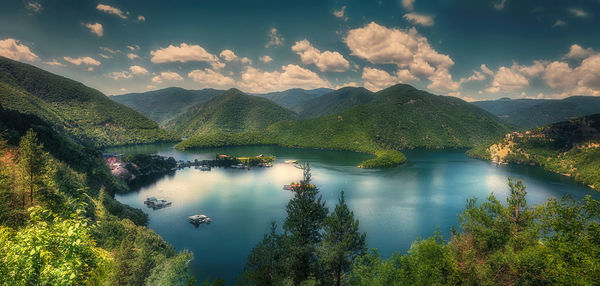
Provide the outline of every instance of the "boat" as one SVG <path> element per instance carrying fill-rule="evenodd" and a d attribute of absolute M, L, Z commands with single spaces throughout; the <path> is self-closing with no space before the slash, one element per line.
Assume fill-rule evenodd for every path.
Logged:
<path fill-rule="evenodd" d="M 158 199 L 154 197 L 148 197 L 144 202 L 147 206 L 152 208 L 154 209 L 158 209 L 166 207 L 171 205 L 173 203 L 164 199 Z"/>
<path fill-rule="evenodd" d="M 246 169 L 249 167 L 245 165 L 240 163 L 240 164 L 235 165 L 231 165 L 230 167 L 236 169 Z"/>
<path fill-rule="evenodd" d="M 298 160 L 287 160 L 283 163 L 290 164 L 297 164 L 298 162 Z"/>
<path fill-rule="evenodd" d="M 273 167 L 273 164 L 271 163 L 264 163 L 262 162 L 257 165 L 259 167 L 268 168 Z"/>
<path fill-rule="evenodd" d="M 195 215 L 189 216 L 189 222 L 193 224 L 198 225 L 203 223 L 207 223 L 208 224 L 212 221 L 211 218 L 205 215 L 201 214 L 199 214 Z"/>
<path fill-rule="evenodd" d="M 203 165 L 198 168 L 202 171 L 211 171 L 211 167 L 209 166 Z"/>

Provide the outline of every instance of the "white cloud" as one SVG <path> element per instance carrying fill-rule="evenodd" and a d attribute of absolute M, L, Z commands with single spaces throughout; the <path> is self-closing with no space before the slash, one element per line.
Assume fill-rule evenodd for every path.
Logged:
<path fill-rule="evenodd" d="M 111 78 L 115 80 L 124 79 L 129 79 L 133 77 L 133 74 L 130 73 L 126 71 L 123 71 L 119 72 L 112 72 L 107 75 L 110 79 Z"/>
<path fill-rule="evenodd" d="M 486 79 L 487 78 L 486 75 L 481 72 L 477 71 L 473 71 L 473 74 L 466 78 L 462 78 L 459 82 L 464 83 L 474 81 L 481 81 Z"/>
<path fill-rule="evenodd" d="M 180 81 L 184 79 L 177 73 L 168 71 L 169 72 L 162 72 L 158 75 L 157 75 L 152 78 L 152 82 L 157 83 L 161 83 L 164 81 Z"/>
<path fill-rule="evenodd" d="M 8 38 L 0 41 L 0 55 L 14 60 L 21 61 L 21 60 L 32 61 L 38 60 L 38 56 L 30 50 L 27 46 L 23 44 L 18 40 L 12 38 Z"/>
<path fill-rule="evenodd" d="M 235 54 L 232 50 L 226 49 L 221 52 L 219 56 L 225 60 L 226 62 L 230 62 L 235 60 L 238 59 L 237 55 L 235 55 Z"/>
<path fill-rule="evenodd" d="M 132 51 L 140 50 L 140 47 L 138 45 L 134 45 L 132 46 L 127 46 L 128 49 Z"/>
<path fill-rule="evenodd" d="M 565 55 L 566 58 L 571 59 L 582 59 L 590 56 L 596 53 L 594 51 L 592 48 L 583 49 L 579 44 L 573 44 L 570 48 L 569 52 Z"/>
<path fill-rule="evenodd" d="M 359 83 L 355 82 L 346 82 L 348 83 L 339 84 L 341 85 L 337 85 L 332 89 L 340 89 L 346 87 L 360 87 L 361 85 Z"/>
<path fill-rule="evenodd" d="M 247 57 L 242 57 L 244 58 L 240 58 L 240 62 L 243 64 L 252 64 L 252 60 L 251 59 Z"/>
<path fill-rule="evenodd" d="M 64 57 L 63 59 L 68 62 L 70 63 L 78 66 L 83 65 L 95 66 L 99 66 L 101 63 L 93 58 L 89 57 L 85 56 L 87 57 L 72 58 L 70 57 Z"/>
<path fill-rule="evenodd" d="M 113 58 L 112 56 L 100 53 L 98 55 L 101 57 L 106 59 Z"/>
<path fill-rule="evenodd" d="M 403 16 L 404 18 L 412 23 L 417 25 L 428 26 L 433 26 L 434 24 L 434 20 L 432 16 L 415 13 L 414 12 L 412 13 L 408 13 Z"/>
<path fill-rule="evenodd" d="M 586 18 L 590 15 L 587 12 L 581 9 L 575 8 L 569 8 L 568 11 L 575 16 L 581 18 Z"/>
<path fill-rule="evenodd" d="M 361 78 L 363 79 L 363 83 L 364 87 L 372 91 L 378 91 L 399 83 L 405 83 L 418 80 L 407 70 L 400 70 L 395 74 L 391 74 L 383 70 L 368 67 L 364 67 L 363 69 Z"/>
<path fill-rule="evenodd" d="M 512 70 L 517 71 L 525 76 L 529 78 L 536 77 L 540 75 L 544 72 L 545 68 L 545 64 L 543 62 L 539 61 L 534 61 L 533 65 L 529 66 L 525 66 L 521 65 L 515 63 L 511 68 Z"/>
<path fill-rule="evenodd" d="M 500 1 L 494 4 L 493 5 L 494 9 L 499 10 L 503 10 L 505 7 L 507 0 L 500 0 Z"/>
<path fill-rule="evenodd" d="M 284 38 L 282 37 L 276 28 L 272 28 L 269 32 L 269 41 L 265 46 L 265 48 L 274 47 L 280 46 L 283 45 Z"/>
<path fill-rule="evenodd" d="M 341 10 L 335 10 L 333 11 L 333 15 L 337 18 L 344 19 L 344 21 L 347 21 L 348 19 L 348 17 L 345 17 L 345 12 L 346 6 L 343 6 L 339 9 Z"/>
<path fill-rule="evenodd" d="M 144 16 L 140 15 L 137 17 L 137 20 L 140 22 L 145 22 L 146 20 L 146 18 Z"/>
<path fill-rule="evenodd" d="M 192 79 L 193 81 L 202 83 L 206 87 L 232 87 L 236 82 L 231 78 L 215 71 L 207 68 L 203 70 L 193 70 L 188 73 L 188 77 Z"/>
<path fill-rule="evenodd" d="M 350 65 L 348 61 L 339 53 L 335 51 L 326 51 L 322 53 L 317 49 L 312 46 L 308 40 L 304 39 L 304 40 L 296 42 L 290 49 L 299 55 L 303 64 L 314 64 L 321 72 L 325 71 L 342 72 L 347 71 Z"/>
<path fill-rule="evenodd" d="M 267 63 L 272 61 L 273 59 L 269 56 L 267 55 L 263 55 L 265 56 L 262 56 L 258 59 L 264 63 Z"/>
<path fill-rule="evenodd" d="M 84 25 L 92 32 L 92 33 L 97 35 L 98 37 L 102 37 L 103 35 L 103 28 L 102 24 L 98 23 L 89 23 Z"/>
<path fill-rule="evenodd" d="M 134 65 L 135 66 L 130 66 L 129 70 L 132 74 L 137 75 L 144 75 L 150 73 L 146 69 L 140 66 Z"/>
<path fill-rule="evenodd" d="M 415 0 L 402 0 L 402 2 L 401 3 L 404 8 L 405 9 L 409 11 L 410 11 L 414 10 L 414 6 Z"/>
<path fill-rule="evenodd" d="M 552 27 L 554 28 L 555 27 L 563 27 L 567 25 L 568 24 L 564 21 L 559 19 L 557 20 L 556 20 Z"/>
<path fill-rule="evenodd" d="M 149 52 L 152 56 L 151 61 L 154 63 L 183 62 L 182 63 L 194 61 L 205 62 L 213 63 L 218 62 L 218 58 L 214 55 L 208 52 L 202 47 L 199 45 L 190 45 L 183 43 L 178 46 L 169 45 L 168 47 Z"/>
<path fill-rule="evenodd" d="M 447 69 L 437 69 L 434 74 L 433 74 L 427 78 L 432 82 L 426 87 L 435 92 L 440 92 L 440 93 L 459 90 L 461 83 L 453 81 L 451 75 Z"/>
<path fill-rule="evenodd" d="M 121 18 L 123 19 L 127 19 L 127 15 L 122 10 L 118 9 L 118 8 L 103 4 L 98 4 L 96 7 L 97 10 L 111 14 L 116 15 Z"/>
<path fill-rule="evenodd" d="M 30 1 L 26 3 L 26 9 L 33 12 L 37 13 L 41 11 L 43 9 L 41 4 L 35 1 Z"/>
<path fill-rule="evenodd" d="M 482 64 L 480 67 L 483 72 L 488 75 L 493 76 L 494 74 L 494 72 L 489 69 L 485 64 Z"/>
<path fill-rule="evenodd" d="M 289 65 L 281 67 L 281 71 L 277 71 L 268 72 L 262 71 L 253 67 L 247 67 L 241 74 L 241 81 L 238 86 L 245 91 L 257 93 L 277 91 L 293 88 L 305 88 L 307 89 L 325 87 L 330 87 L 329 82 L 321 78 L 315 73 L 309 70 L 293 64 L 289 64 Z"/>
<path fill-rule="evenodd" d="M 133 53 L 130 53 L 126 56 L 131 60 L 138 58 L 140 57 L 138 55 Z"/>
<path fill-rule="evenodd" d="M 577 77 L 574 72 L 569 66 L 566 62 L 560 62 L 556 61 L 549 64 L 546 68 L 543 78 L 550 87 L 554 89 L 558 89 L 563 90 L 567 89 L 572 88 L 577 84 Z"/>
<path fill-rule="evenodd" d="M 99 47 L 99 49 L 108 53 L 114 54 L 121 53 L 121 51 L 119 50 L 113 50 L 107 47 Z"/>
<path fill-rule="evenodd" d="M 494 73 L 492 82 L 490 87 L 487 88 L 486 91 L 491 93 L 506 92 L 519 90 L 529 86 L 529 82 L 527 78 L 517 71 L 507 67 L 501 66 L 498 71 Z"/>
<path fill-rule="evenodd" d="M 53 66 L 65 66 L 64 64 L 55 59 L 52 59 L 54 60 L 44 62 L 45 64 Z"/>
<path fill-rule="evenodd" d="M 92 72 L 90 71 L 94 71 L 94 68 L 93 67 L 89 67 L 88 66 L 87 71 Z"/>

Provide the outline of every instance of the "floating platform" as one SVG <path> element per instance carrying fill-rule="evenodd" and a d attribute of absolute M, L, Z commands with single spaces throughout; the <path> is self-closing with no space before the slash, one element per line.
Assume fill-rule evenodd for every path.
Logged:
<path fill-rule="evenodd" d="M 154 197 L 148 197 L 144 202 L 145 205 L 154 209 L 159 209 L 170 206 L 173 203 L 164 199 L 158 199 Z"/>
<path fill-rule="evenodd" d="M 196 214 L 198 215 L 193 215 L 189 217 L 189 222 L 195 225 L 197 225 L 205 223 L 209 224 L 212 221 L 211 218 L 205 215 L 201 214 Z"/>

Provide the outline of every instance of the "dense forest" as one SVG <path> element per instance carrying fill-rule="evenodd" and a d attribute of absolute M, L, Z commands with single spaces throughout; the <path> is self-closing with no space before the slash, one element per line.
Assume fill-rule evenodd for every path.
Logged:
<path fill-rule="evenodd" d="M 280 231 L 275 224 L 248 256 L 245 270 L 238 282 L 242 285 L 594 285 L 600 283 L 600 201 L 587 197 L 579 201 L 565 197 L 560 200 L 550 199 L 544 204 L 536 207 L 528 206 L 526 186 L 520 181 L 507 180 L 510 192 L 504 204 L 492 194 L 480 204 L 476 198 L 468 200 L 465 209 L 460 215 L 460 229 L 452 229 L 450 238 L 446 241 L 440 233 L 434 233 L 431 237 L 415 240 L 407 253 L 396 253 L 387 259 L 381 258 L 376 250 L 369 250 L 365 242 L 367 234 L 359 232 L 359 222 L 345 202 L 343 191 L 332 213 L 326 208 L 317 188 L 311 181 L 310 166 L 305 165 L 303 179 L 286 207 L 287 216 Z"/>
<path fill-rule="evenodd" d="M 36 116 L 0 108 L 0 276 L 2 285 L 185 285 L 194 281 L 186 266 L 193 256 L 188 252 L 178 253 L 162 238 L 146 228 L 147 216 L 140 210 L 131 208 L 116 201 L 112 196 L 113 192 L 127 187 L 123 182 L 113 177 L 101 159 L 101 154 L 92 147 L 80 145 L 53 131 L 52 127 Z"/>
<path fill-rule="evenodd" d="M 114 102 L 97 90 L 87 87 L 80 83 L 42 70 L 27 64 L 0 57 L 0 103 L 6 109 L 16 110 L 23 113 L 36 115 L 48 122 L 57 130 L 73 139 L 98 147 L 116 145 L 157 142 L 162 141 L 175 141 L 177 137 L 159 128 L 156 123 L 130 108 Z"/>
<path fill-rule="evenodd" d="M 468 152 L 471 156 L 488 160 L 492 160 L 502 163 L 510 163 L 540 166 L 547 170 L 572 177 L 577 181 L 596 189 L 600 189 L 600 114 L 596 114 L 550 125 L 522 132 L 516 132 L 509 134 L 502 139 L 492 144 L 486 144 L 479 146 Z"/>

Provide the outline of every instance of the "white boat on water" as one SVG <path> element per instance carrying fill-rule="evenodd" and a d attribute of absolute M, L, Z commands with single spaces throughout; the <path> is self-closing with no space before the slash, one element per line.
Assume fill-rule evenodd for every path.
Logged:
<path fill-rule="evenodd" d="M 211 222 L 211 218 L 205 215 L 199 214 L 195 215 L 189 216 L 189 222 L 193 224 L 198 225 L 203 223 L 207 223 L 207 224 Z"/>
<path fill-rule="evenodd" d="M 283 163 L 290 164 L 297 164 L 298 162 L 298 160 L 287 160 Z"/>

